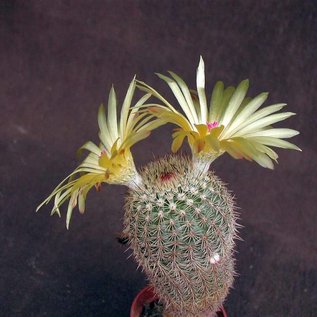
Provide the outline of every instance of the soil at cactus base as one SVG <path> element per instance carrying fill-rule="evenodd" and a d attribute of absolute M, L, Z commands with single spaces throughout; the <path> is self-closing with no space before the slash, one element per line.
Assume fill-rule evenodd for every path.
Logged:
<path fill-rule="evenodd" d="M 157 300 L 150 303 L 147 303 L 143 305 L 143 309 L 141 314 L 140 317 L 163 317 L 163 305 Z M 223 317 L 223 315 L 221 312 L 217 312 L 217 316 L 219 317 Z"/>
<path fill-rule="evenodd" d="M 157 300 L 150 303 L 147 303 L 143 305 L 143 309 L 141 314 L 140 317 L 163 317 L 163 308 L 162 304 L 159 303 L 158 300 Z"/>

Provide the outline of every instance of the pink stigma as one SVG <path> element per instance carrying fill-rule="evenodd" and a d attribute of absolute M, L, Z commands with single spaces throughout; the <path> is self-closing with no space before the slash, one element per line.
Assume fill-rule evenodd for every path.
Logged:
<path fill-rule="evenodd" d="M 212 122 L 207 122 L 207 126 L 209 133 L 211 130 L 212 129 L 218 127 L 219 123 L 216 121 Z"/>

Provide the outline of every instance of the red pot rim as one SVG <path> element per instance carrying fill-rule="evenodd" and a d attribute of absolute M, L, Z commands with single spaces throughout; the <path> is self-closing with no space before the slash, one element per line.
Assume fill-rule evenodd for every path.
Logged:
<path fill-rule="evenodd" d="M 150 303 L 155 300 L 159 297 L 154 293 L 153 288 L 152 286 L 148 286 L 144 288 L 137 294 L 132 303 L 130 314 L 130 317 L 140 317 L 141 313 L 142 313 L 143 305 L 146 303 Z M 223 306 L 222 305 L 219 309 L 219 313 L 220 311 L 224 317 L 228 317 L 228 316 Z"/>

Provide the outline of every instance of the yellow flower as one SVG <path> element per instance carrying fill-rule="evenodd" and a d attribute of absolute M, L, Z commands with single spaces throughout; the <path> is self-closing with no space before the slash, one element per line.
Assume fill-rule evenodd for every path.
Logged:
<path fill-rule="evenodd" d="M 54 204 L 51 214 L 57 213 L 60 217 L 60 206 L 69 199 L 66 221 L 66 225 L 68 229 L 73 209 L 78 205 L 80 213 L 84 213 L 86 196 L 90 189 L 95 186 L 98 191 L 101 183 L 120 184 L 133 188 L 141 185 L 142 181 L 136 170 L 130 149 L 134 144 L 148 136 L 152 130 L 161 124 L 160 121 L 152 120 L 154 116 L 144 112 L 142 113 L 137 110 L 141 106 L 151 97 L 151 94 L 146 94 L 131 108 L 131 103 L 136 84 L 134 79 L 130 84 L 121 109 L 120 120 L 118 121 L 116 97 L 114 87 L 111 88 L 108 101 L 108 112 L 106 117 L 104 106 L 100 106 L 98 114 L 99 136 L 101 142 L 99 146 L 90 141 L 83 145 L 80 150 L 88 150 L 89 154 L 79 166 L 58 185 L 42 204 L 38 206 L 37 211 L 44 205 L 54 198 Z"/>
<path fill-rule="evenodd" d="M 270 125 L 288 118 L 295 114 L 291 112 L 276 113 L 286 105 L 284 104 L 276 104 L 259 109 L 268 97 L 268 93 L 262 93 L 252 99 L 246 96 L 249 84 L 248 80 L 242 81 L 237 88 L 232 87 L 224 88 L 224 84 L 219 81 L 214 86 L 208 108 L 205 90 L 205 75 L 203 58 L 200 58 L 196 79 L 197 91 L 190 90 L 182 78 L 170 71 L 171 78 L 158 73 L 157 75 L 168 84 L 182 109 L 184 114 L 179 112 L 161 95 L 155 90 L 143 82 L 138 81 L 138 87 L 142 90 L 150 93 L 161 101 L 163 105 L 150 106 L 147 111 L 161 120 L 176 124 L 178 127 L 173 134 L 172 152 L 176 152 L 181 146 L 186 137 L 193 153 L 194 164 L 204 164 L 204 169 L 208 168 L 211 162 L 219 156 L 226 152 L 236 159 L 244 158 L 248 160 L 253 160 L 264 167 L 274 169 L 272 160 L 277 161 L 278 155 L 269 147 L 278 147 L 282 148 L 300 150 L 297 146 L 283 139 L 292 137 L 300 133 L 295 130 L 283 128 L 274 128 Z"/>

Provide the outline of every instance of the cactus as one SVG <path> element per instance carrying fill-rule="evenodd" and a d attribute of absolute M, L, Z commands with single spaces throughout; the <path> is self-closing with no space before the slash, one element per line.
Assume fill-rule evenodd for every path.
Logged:
<path fill-rule="evenodd" d="M 150 283 L 154 288 L 163 304 L 166 317 L 211 317 L 223 302 L 233 282 L 234 272 L 234 262 L 233 251 L 238 226 L 236 222 L 237 217 L 232 196 L 221 181 L 209 169 L 210 164 L 217 158 L 226 153 L 236 159 L 244 159 L 257 162 L 260 166 L 273 169 L 273 161 L 277 161 L 278 155 L 271 147 L 300 150 L 296 145 L 284 140 L 299 134 L 297 130 L 282 128 L 274 128 L 270 125 L 288 118 L 295 114 L 290 112 L 278 113 L 286 104 L 276 104 L 259 109 L 268 97 L 268 93 L 262 93 L 254 98 L 247 97 L 249 83 L 246 79 L 236 87 L 226 87 L 221 81 L 215 84 L 208 108 L 205 87 L 204 63 L 201 57 L 198 67 L 196 79 L 197 91 L 190 90 L 182 78 L 170 71 L 171 78 L 161 74 L 157 75 L 168 84 L 181 108 L 181 113 L 155 89 L 143 82 L 133 79 L 130 84 L 121 109 L 120 116 L 117 116 L 117 103 L 114 88 L 110 90 L 107 116 L 102 105 L 99 110 L 98 117 L 100 143 L 98 146 L 89 141 L 81 148 L 90 152 L 82 163 L 66 178 L 59 184 L 37 209 L 55 199 L 51 213 L 61 216 L 60 207 L 65 201 L 69 200 L 66 218 L 66 226 L 68 230 L 74 207 L 78 204 L 79 212 L 84 213 L 87 193 L 94 187 L 98 190 L 103 183 L 123 185 L 129 187 L 125 207 L 123 240 L 127 239 L 138 264 L 146 273 Z M 170 122 L 178 127 L 173 132 L 172 152 L 177 152 L 184 141 L 188 141 L 192 154 L 192 158 L 172 155 L 148 164 L 140 173 L 136 170 L 131 151 L 133 145 L 149 136 L 151 130 Z M 147 93 L 132 106 L 133 95 L 136 87 Z M 151 96 L 157 99 L 159 103 L 146 103 Z"/>
<path fill-rule="evenodd" d="M 236 216 L 232 197 L 221 181 L 212 172 L 197 175 L 193 169 L 191 160 L 183 157 L 170 156 L 151 163 L 145 167 L 141 173 L 143 184 L 141 188 L 129 191 L 125 211 L 125 232 L 129 238 L 130 246 L 137 261 L 144 270 L 167 310 L 172 316 L 192 317 L 205 316 L 207 312 L 214 312 L 222 304 L 232 284 L 234 274 L 232 253 L 236 231 Z"/>

